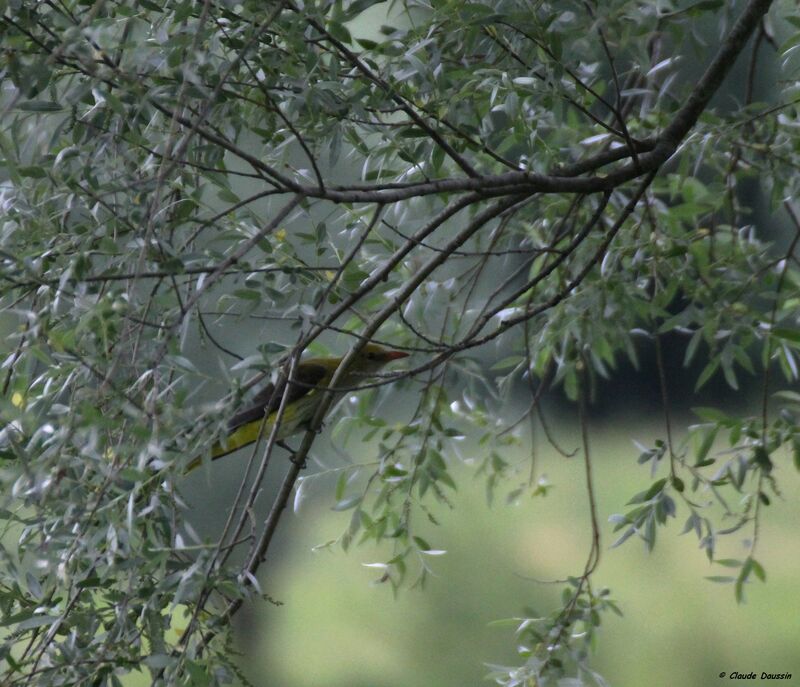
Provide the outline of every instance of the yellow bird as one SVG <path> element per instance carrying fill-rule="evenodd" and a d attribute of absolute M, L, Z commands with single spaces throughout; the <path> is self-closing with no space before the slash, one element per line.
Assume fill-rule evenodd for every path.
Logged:
<path fill-rule="evenodd" d="M 289 389 L 276 440 L 280 441 L 307 428 L 316 411 L 324 389 L 328 386 L 343 357 L 320 357 L 303 360 L 295 367 L 294 380 Z M 211 459 L 215 460 L 254 442 L 261 436 L 265 439 L 270 436 L 285 390 L 285 380 L 276 391 L 274 383 L 268 384 L 254 396 L 252 403 L 232 417 L 228 425 L 226 437 L 212 446 Z M 353 359 L 342 377 L 338 380 L 336 387 L 344 390 L 333 392 L 334 403 L 346 393 L 346 389 L 364 383 L 366 379 L 390 362 L 407 357 L 408 353 L 387 349 L 376 344 L 369 343 L 365 345 Z M 189 465 L 186 471 L 191 471 L 202 463 L 202 457 L 196 457 Z"/>

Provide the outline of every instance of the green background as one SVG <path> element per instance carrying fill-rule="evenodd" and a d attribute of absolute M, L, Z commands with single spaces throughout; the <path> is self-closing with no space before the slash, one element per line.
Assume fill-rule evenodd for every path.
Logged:
<path fill-rule="evenodd" d="M 261 604 L 237 622 L 236 632 L 247 675 L 257 686 L 387 687 L 417 685 L 441 687 L 485 684 L 486 662 L 512 665 L 521 661 L 514 651 L 513 627 L 489 625 L 495 620 L 520 616 L 526 606 L 546 615 L 555 605 L 563 585 L 545 582 L 581 573 L 589 551 L 590 531 L 581 456 L 566 459 L 544 444 L 537 450 L 537 463 L 553 485 L 546 497 L 523 497 L 516 505 L 506 505 L 502 486 L 491 509 L 486 503 L 485 480 L 467 466 L 458 470 L 458 492 L 452 495 L 453 508 L 433 508 L 440 527 L 424 523 L 424 537 L 436 548 L 447 549 L 447 554 L 426 559 L 433 572 L 424 589 L 403 589 L 395 598 L 389 585 L 373 583 L 381 573 L 362 564 L 386 560 L 388 553 L 369 544 L 344 553 L 336 546 L 314 551 L 314 546 L 338 537 L 348 524 L 350 514 L 331 511 L 332 491 L 319 486 L 295 513 L 287 513 L 281 528 L 281 540 L 264 567 L 263 592 L 284 605 Z M 664 433 L 649 423 L 611 431 L 593 426 L 594 476 L 603 535 L 601 565 L 595 576 L 595 586 L 608 586 L 625 616 L 605 616 L 592 664 L 613 686 L 676 685 L 691 687 L 762 682 L 718 678 L 720 672 L 791 672 L 800 681 L 800 601 L 796 579 L 799 568 L 800 478 L 787 455 L 775 468 L 783 493 L 764 510 L 756 557 L 766 568 L 768 582 L 747 584 L 743 606 L 735 603 L 732 585 L 712 583 L 703 576 L 736 574 L 709 562 L 693 533 L 679 535 L 688 514 L 684 505 L 659 533 L 654 552 L 648 553 L 642 541 L 633 537 L 616 549 L 608 515 L 623 512 L 626 500 L 652 483 L 649 467 L 638 466 L 632 438 L 645 442 Z M 717 558 L 745 558 L 749 527 L 719 539 Z M 558 433 L 565 446 L 578 447 L 578 428 Z M 523 471 L 528 457 L 518 448 L 506 458 L 520 460 Z M 506 492 L 518 484 L 511 480 Z"/>

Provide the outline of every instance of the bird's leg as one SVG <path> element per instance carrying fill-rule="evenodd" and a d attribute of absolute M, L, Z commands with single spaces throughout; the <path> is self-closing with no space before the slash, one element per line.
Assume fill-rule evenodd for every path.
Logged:
<path fill-rule="evenodd" d="M 281 447 L 289 453 L 290 460 L 297 465 L 299 463 L 296 459 L 296 451 L 284 441 L 280 440 L 275 442 L 277 446 Z M 307 463 L 305 458 L 300 466 L 302 470 L 306 467 Z"/>

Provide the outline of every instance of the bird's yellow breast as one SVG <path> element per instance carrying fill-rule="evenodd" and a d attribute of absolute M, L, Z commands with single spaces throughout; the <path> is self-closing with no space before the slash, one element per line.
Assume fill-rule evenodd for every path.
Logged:
<path fill-rule="evenodd" d="M 260 418 L 239 427 L 222 440 L 215 443 L 212 449 L 212 459 L 218 458 L 253 443 L 261 437 L 262 442 L 266 442 L 272 432 L 275 418 L 278 413 L 272 413 L 266 418 Z M 312 419 L 318 403 L 319 395 L 318 391 L 311 391 L 309 394 L 295 401 L 285 409 L 276 437 L 276 441 L 281 441 L 301 430 L 305 429 L 308 422 Z"/>

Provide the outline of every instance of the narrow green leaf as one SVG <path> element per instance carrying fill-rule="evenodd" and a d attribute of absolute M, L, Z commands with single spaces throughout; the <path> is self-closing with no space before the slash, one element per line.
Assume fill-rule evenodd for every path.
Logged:
<path fill-rule="evenodd" d="M 715 373 L 719 366 L 719 358 L 715 358 L 709 362 L 701 373 L 696 383 L 694 391 L 697 391 L 702 388 L 705 384 Z"/>
<path fill-rule="evenodd" d="M 648 500 L 652 498 L 657 494 L 662 491 L 667 481 L 667 478 L 661 478 L 652 484 L 650 488 L 645 492 L 645 500 Z"/>
<path fill-rule="evenodd" d="M 52 101 L 30 100 L 17 104 L 15 108 L 22 111 L 37 112 L 61 112 L 64 108 L 62 105 L 56 102 Z"/>
<path fill-rule="evenodd" d="M 800 329 L 782 328 L 778 327 L 772 329 L 770 333 L 774 336 L 790 342 L 800 344 Z"/>
<path fill-rule="evenodd" d="M 759 445 L 754 448 L 752 459 L 752 461 L 768 473 L 773 469 L 773 464 L 769 454 L 763 446 Z"/>
<path fill-rule="evenodd" d="M 701 464 L 706 458 L 716 438 L 718 431 L 718 427 L 711 427 L 705 434 L 699 448 L 698 449 L 695 456 L 696 460 L 695 465 L 697 466 Z"/>
<path fill-rule="evenodd" d="M 764 568 L 756 560 L 751 558 L 750 558 L 752 570 L 753 572 L 760 581 L 765 582 L 766 580 L 766 574 Z"/>
<path fill-rule="evenodd" d="M 356 495 L 339 500 L 332 508 L 332 510 L 337 511 L 342 511 L 347 510 L 356 506 L 361 503 L 363 497 L 360 495 Z"/>

